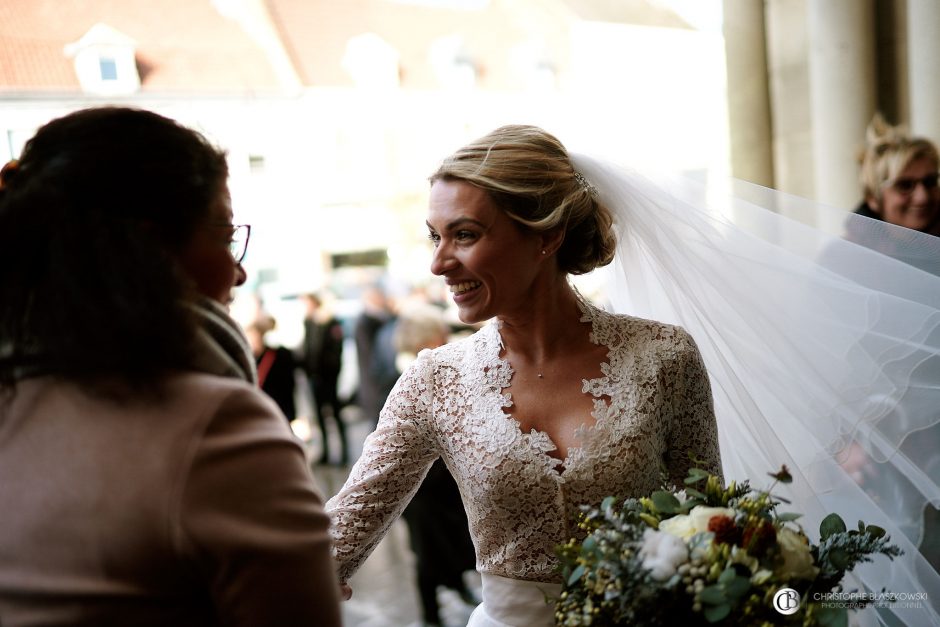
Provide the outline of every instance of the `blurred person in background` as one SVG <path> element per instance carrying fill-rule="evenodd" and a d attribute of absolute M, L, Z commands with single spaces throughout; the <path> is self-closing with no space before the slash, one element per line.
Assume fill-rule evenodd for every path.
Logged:
<path fill-rule="evenodd" d="M 303 452 L 276 405 L 258 389 L 248 340 L 226 312 L 233 288 L 246 280 L 242 262 L 250 228 L 233 224 L 225 156 L 195 132 L 152 112 L 123 108 L 99 108 L 75 112 L 45 124 L 27 144 L 17 165 L 4 169 L 0 184 L 0 477 L 0 624 L 13 625 L 340 625 L 337 583 L 329 550 L 328 521 Z"/>
<path fill-rule="evenodd" d="M 861 157 L 860 179 L 865 197 L 854 213 L 914 230 L 940 236 L 940 188 L 938 184 L 938 172 L 940 161 L 936 145 L 925 138 L 909 136 L 902 127 L 889 125 L 880 114 L 876 114 L 869 126 L 866 135 L 866 145 Z"/>
<path fill-rule="evenodd" d="M 349 452 L 345 425 L 341 417 L 342 404 L 338 395 L 338 384 L 342 363 L 344 333 L 340 321 L 329 314 L 323 306 L 323 300 L 318 294 L 310 293 L 302 297 L 306 307 L 304 322 L 304 336 L 301 354 L 301 362 L 309 383 L 322 441 L 322 448 L 319 464 L 329 464 L 331 460 L 330 451 L 328 421 L 335 425 L 340 447 L 339 464 L 347 465 Z"/>
<path fill-rule="evenodd" d="M 913 137 L 901 126 L 891 126 L 879 112 L 873 118 L 866 131 L 866 144 L 861 156 L 860 176 L 864 197 L 855 214 L 940 237 L 940 187 L 938 181 L 940 158 L 936 144 L 923 137 Z M 891 233 L 892 237 L 885 237 L 882 231 L 873 231 L 868 223 L 848 219 L 848 238 L 933 273 L 940 271 L 940 258 L 930 257 L 915 246 L 901 233 Z M 891 467 L 874 459 L 855 442 L 844 456 L 843 465 L 865 489 L 879 484 L 884 489 L 901 479 Z M 929 503 L 923 506 L 923 530 L 919 548 L 934 568 L 940 571 L 940 509 Z M 907 438 L 899 449 L 918 466 L 926 466 L 940 443 L 940 424 L 920 431 L 917 438 Z M 904 416 L 896 416 L 895 420 L 904 421 Z M 872 232 L 883 234 L 879 237 L 873 236 Z"/>
<path fill-rule="evenodd" d="M 356 403 L 361 411 L 362 417 L 374 426 L 377 422 L 384 398 L 381 389 L 381 383 L 375 374 L 375 361 L 374 352 L 379 331 L 393 316 L 388 296 L 381 285 L 369 285 L 361 295 L 363 309 L 355 323 L 354 334 L 357 356 L 359 378 L 356 396 Z"/>
<path fill-rule="evenodd" d="M 292 351 L 282 346 L 272 346 L 266 340 L 267 335 L 276 327 L 276 321 L 272 316 L 263 313 L 245 328 L 246 334 L 256 363 L 258 383 L 262 390 L 273 399 L 289 422 L 293 421 L 296 417 L 295 390 L 295 374 L 296 362 Z"/>

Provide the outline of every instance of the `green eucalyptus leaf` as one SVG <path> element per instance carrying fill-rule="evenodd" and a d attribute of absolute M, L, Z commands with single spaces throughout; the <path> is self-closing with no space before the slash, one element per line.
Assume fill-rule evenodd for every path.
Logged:
<path fill-rule="evenodd" d="M 582 564 L 575 568 L 569 576 L 567 581 L 567 585 L 571 586 L 579 580 L 583 575 L 585 571 L 585 566 Z"/>
<path fill-rule="evenodd" d="M 703 603 L 710 605 L 718 605 L 727 603 L 727 598 L 724 591 L 721 586 L 715 585 L 704 587 L 698 596 Z"/>
<path fill-rule="evenodd" d="M 730 614 L 731 608 L 729 604 L 722 604 L 720 605 L 710 605 L 705 607 L 703 613 L 706 619 L 710 623 L 716 623 L 724 619 Z"/>
<path fill-rule="evenodd" d="M 685 491 L 688 496 L 694 497 L 697 499 L 704 500 L 707 498 L 705 494 L 698 490 L 691 488 L 686 488 Z"/>
<path fill-rule="evenodd" d="M 751 586 L 750 579 L 747 577 L 735 576 L 732 580 L 725 585 L 726 594 L 729 598 L 736 600 L 742 597 L 750 590 Z"/>
<path fill-rule="evenodd" d="M 736 574 L 735 570 L 731 567 L 727 568 L 719 575 L 718 582 L 722 584 L 726 584 L 730 582 L 735 578 Z"/>
<path fill-rule="evenodd" d="M 606 510 L 610 509 L 613 505 L 615 501 L 615 497 L 611 496 L 607 496 L 609 497 L 604 498 L 601 504 L 601 509 Z"/>
<path fill-rule="evenodd" d="M 670 514 L 678 513 L 681 505 L 677 498 L 671 493 L 663 491 L 656 491 L 651 494 L 651 499 L 656 509 L 663 513 Z"/>
<path fill-rule="evenodd" d="M 846 530 L 846 526 L 842 518 L 838 514 L 832 513 L 825 517 L 820 524 L 820 537 L 824 540 L 833 535 L 839 533 L 844 533 Z"/>
<path fill-rule="evenodd" d="M 886 530 L 878 526 L 874 525 L 869 525 L 864 529 L 868 534 L 875 538 L 880 538 L 886 536 Z"/>
<path fill-rule="evenodd" d="M 850 558 L 848 554 L 845 550 L 838 548 L 832 548 L 829 553 L 829 560 L 836 569 L 843 571 L 849 567 L 850 563 Z"/>

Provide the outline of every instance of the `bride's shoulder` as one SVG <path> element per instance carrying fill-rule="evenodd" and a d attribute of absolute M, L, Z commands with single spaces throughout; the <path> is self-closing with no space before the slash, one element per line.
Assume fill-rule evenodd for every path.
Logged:
<path fill-rule="evenodd" d="M 676 347 L 685 346 L 694 341 L 683 327 L 655 320 L 624 314 L 595 309 L 594 324 L 594 333 L 600 342 L 610 345 L 618 345 L 623 344 L 635 347 L 639 346 L 658 347 Z"/>

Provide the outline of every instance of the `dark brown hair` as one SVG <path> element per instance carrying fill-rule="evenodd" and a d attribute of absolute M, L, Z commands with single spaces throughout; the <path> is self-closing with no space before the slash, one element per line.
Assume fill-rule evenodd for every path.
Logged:
<path fill-rule="evenodd" d="M 187 367 L 195 327 L 184 303 L 196 295 L 175 261 L 175 253 L 185 246 L 225 185 L 227 170 L 224 154 L 197 133 L 155 113 L 131 108 L 104 107 L 78 111 L 47 123 L 26 145 L 13 176 L 5 177 L 0 206 L 0 387 L 11 387 L 17 378 L 34 372 L 93 383 L 109 376 L 144 386 L 170 369 Z"/>

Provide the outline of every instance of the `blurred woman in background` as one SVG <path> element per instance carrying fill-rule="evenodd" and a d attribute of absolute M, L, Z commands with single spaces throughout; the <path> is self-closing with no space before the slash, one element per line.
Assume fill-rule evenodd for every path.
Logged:
<path fill-rule="evenodd" d="M 888 125 L 881 115 L 876 115 L 867 129 L 866 146 L 861 159 L 860 179 L 863 187 L 864 199 L 855 213 L 911 229 L 940 236 L 940 188 L 938 184 L 938 171 L 940 160 L 936 146 L 925 138 L 911 137 L 900 127 Z"/>

